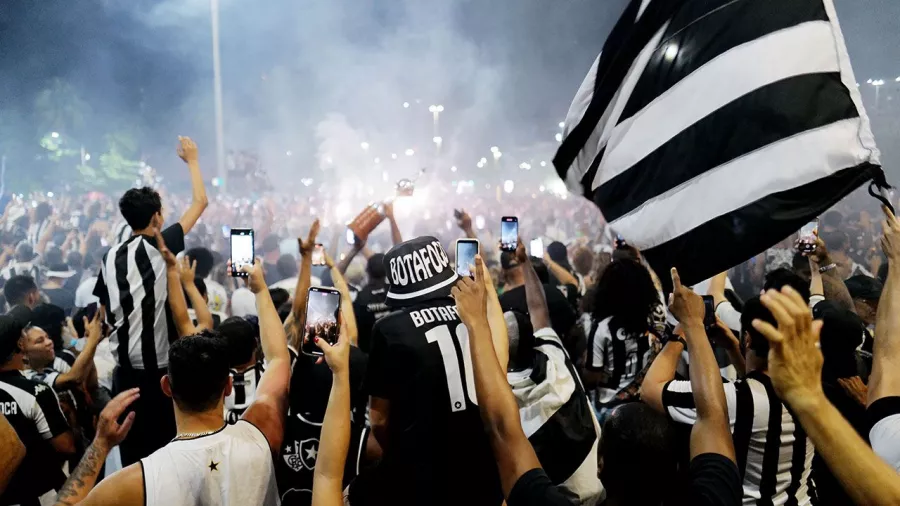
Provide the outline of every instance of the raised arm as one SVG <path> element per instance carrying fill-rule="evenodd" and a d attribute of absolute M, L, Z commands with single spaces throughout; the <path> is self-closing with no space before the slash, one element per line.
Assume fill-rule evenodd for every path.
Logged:
<path fill-rule="evenodd" d="M 166 247 L 164 239 L 160 231 L 157 229 L 154 231 L 158 249 L 166 262 L 167 270 L 167 281 L 168 303 L 172 313 L 172 317 L 178 333 L 178 337 L 181 337 L 198 334 L 198 330 L 194 325 L 187 310 L 187 306 L 184 291 L 181 284 L 181 276 L 178 262 L 174 254 Z"/>
<path fill-rule="evenodd" d="M 346 326 L 346 330 L 348 338 L 353 345 L 357 345 L 358 335 L 358 329 L 353 306 L 353 301 L 349 291 L 349 287 L 341 272 L 334 263 L 332 258 L 325 252 L 325 261 L 331 273 L 333 285 L 341 293 L 341 309 L 342 321 Z"/>
<path fill-rule="evenodd" d="M 476 280 L 464 276 L 452 290 L 460 318 L 465 325 L 469 335 L 478 406 L 486 430 L 498 465 L 504 497 L 508 497 L 518 479 L 527 472 L 541 467 L 533 448 L 526 437 L 521 425 L 517 403 L 507 381 L 506 373 L 498 361 L 490 334 L 491 330 L 487 317 L 487 292 L 481 278 L 486 270 L 481 257 L 476 256 Z"/>
<path fill-rule="evenodd" d="M 546 328 L 551 326 L 551 321 L 546 300 L 546 294 L 542 284 L 535 270 L 527 253 L 523 241 L 519 239 L 516 251 L 516 259 L 522 267 L 525 281 L 525 289 L 527 305 L 532 325 L 535 330 Z"/>
<path fill-rule="evenodd" d="M 368 259 L 372 255 L 371 252 L 364 241 L 360 241 L 357 237 L 351 248 L 338 263 L 337 267 L 341 274 L 344 274 L 356 256 L 362 251 L 364 258 Z"/>
<path fill-rule="evenodd" d="M 56 501 L 56 506 L 69 506 L 81 503 L 86 504 L 137 504 L 126 500 L 135 499 L 134 494 L 138 492 L 143 495 L 142 480 L 134 480 L 127 478 L 134 474 L 135 469 L 139 469 L 139 464 L 133 465 L 103 481 L 103 485 L 92 491 L 110 450 L 121 442 L 128 434 L 136 416 L 135 412 L 129 413 L 120 425 L 118 421 L 129 405 L 140 397 L 139 389 L 135 388 L 121 393 L 109 402 L 98 417 L 96 434 L 94 440 L 86 450 L 79 464 L 71 474 L 60 491 Z"/>
<path fill-rule="evenodd" d="M 241 418 L 255 425 L 266 436 L 273 454 L 277 455 L 280 451 L 284 433 L 285 416 L 287 412 L 290 381 L 290 360 L 285 331 L 266 284 L 263 274 L 261 261 L 257 259 L 252 268 L 245 266 L 244 271 L 249 273 L 249 288 L 255 294 L 260 327 L 261 343 L 266 362 L 266 370 L 261 379 L 256 394 L 256 399 Z"/>
<path fill-rule="evenodd" d="M 817 235 L 816 244 L 816 248 L 812 253 L 803 253 L 808 256 L 825 272 L 821 272 L 821 278 L 823 286 L 823 294 L 827 300 L 830 300 L 838 304 L 842 308 L 855 313 L 856 309 L 851 296 L 843 280 L 839 274 L 835 262 L 831 259 L 824 240 Z"/>
<path fill-rule="evenodd" d="M 883 506 L 900 504 L 900 476 L 871 450 L 848 422 L 825 397 L 821 380 L 824 359 L 818 344 L 823 322 L 814 320 L 804 300 L 795 290 L 786 285 L 780 293 L 771 290 L 761 297 L 761 302 L 771 311 L 777 322 L 777 328 L 766 322 L 755 320 L 752 325 L 769 340 L 768 372 L 777 393 L 790 407 L 812 441 L 816 450 L 856 504 Z M 892 239 L 900 238 L 899 234 Z"/>
<path fill-rule="evenodd" d="M 291 328 L 291 346 L 299 351 L 301 342 L 303 325 L 305 325 L 304 319 L 307 303 L 308 291 L 311 285 L 311 278 L 312 256 L 320 226 L 317 218 L 311 226 L 306 242 L 298 238 L 299 249 L 301 256 L 301 264 L 289 321 L 284 323 Z"/>
<path fill-rule="evenodd" d="M 692 459 L 702 454 L 717 453 L 735 462 L 735 453 L 729 423 L 725 394 L 718 366 L 703 323 L 705 306 L 701 297 L 681 284 L 677 271 L 674 267 L 671 272 L 673 287 L 673 296 L 670 310 L 684 328 L 690 360 L 690 382 L 697 413 L 697 419 L 691 432 L 690 455 Z"/>
<path fill-rule="evenodd" d="M 579 284 L 577 278 L 564 268 L 551 259 L 549 255 L 545 255 L 544 262 L 548 267 L 548 268 L 555 278 L 563 285 L 573 285 L 577 287 Z"/>
<path fill-rule="evenodd" d="M 868 386 L 868 406 L 884 397 L 900 396 L 900 323 L 900 260 L 900 222 L 889 209 L 883 207 L 885 218 L 882 225 L 884 232 L 881 242 L 883 250 L 888 260 L 888 273 L 878 306 L 876 317 L 876 329 L 877 337 L 874 341 L 873 350 L 873 364 Z"/>
<path fill-rule="evenodd" d="M 0 496 L 4 493 L 10 480 L 15 473 L 24 458 L 26 454 L 26 449 L 16 432 L 2 413 L 0 413 L 0 448 L 4 448 L 0 455 Z"/>
<path fill-rule="evenodd" d="M 57 377 L 53 385 L 55 389 L 63 389 L 72 386 L 78 386 L 84 383 L 92 369 L 96 349 L 100 341 L 105 338 L 101 323 L 105 321 L 105 307 L 101 305 L 94 315 L 93 319 L 89 320 L 84 316 L 84 325 L 86 337 L 84 348 L 78 356 L 69 371 L 61 374 Z"/>
<path fill-rule="evenodd" d="M 179 142 L 178 155 L 187 163 L 190 173 L 192 192 L 192 201 L 190 206 L 185 212 L 179 220 L 185 235 L 189 233 L 209 204 L 198 160 L 198 150 L 194 141 L 187 137 L 183 137 L 179 136 Z"/>
<path fill-rule="evenodd" d="M 399 228 L 395 218 L 393 206 L 393 202 L 384 204 L 384 213 L 390 223 L 391 231 L 392 242 L 394 246 L 395 246 L 403 242 L 402 235 Z"/>
<path fill-rule="evenodd" d="M 346 330 L 346 325 L 342 324 L 341 335 L 337 343 L 333 346 L 320 339 L 315 339 L 315 344 L 323 351 L 325 360 L 332 371 L 333 377 L 328 403 L 322 425 L 319 450 L 314 473 L 312 505 L 320 506 L 340 506 L 344 504 L 342 494 L 344 469 L 350 442 L 351 423 L 349 371 L 349 355 L 350 345 Z"/>
<path fill-rule="evenodd" d="M 180 267 L 180 276 L 181 284 L 189 299 L 197 317 L 196 331 L 208 330 L 212 330 L 214 326 L 214 320 L 207 304 L 195 283 L 196 271 L 196 261 L 191 262 L 189 258 L 185 256 Z"/>
<path fill-rule="evenodd" d="M 666 409 L 662 399 L 665 384 L 675 378 L 676 370 L 682 352 L 686 346 L 686 341 L 682 339 L 670 339 L 648 369 L 641 385 L 640 393 L 642 401 L 661 413 L 665 413 Z"/>
<path fill-rule="evenodd" d="M 727 271 L 714 276 L 710 281 L 707 291 L 707 295 L 714 297 L 714 303 L 716 307 L 721 303 L 727 301 L 725 294 L 727 275 Z"/>

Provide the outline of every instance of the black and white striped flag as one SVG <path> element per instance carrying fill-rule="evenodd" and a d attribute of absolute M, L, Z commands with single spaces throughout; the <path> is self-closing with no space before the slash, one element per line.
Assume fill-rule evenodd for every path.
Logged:
<path fill-rule="evenodd" d="M 572 103 L 566 119 L 565 136 L 553 163 L 569 188 L 596 203 L 613 229 L 641 250 L 658 273 L 676 265 L 685 283 L 695 283 L 744 261 L 785 238 L 870 179 L 886 187 L 876 147 L 831 0 L 632 0 L 616 25 Z"/>

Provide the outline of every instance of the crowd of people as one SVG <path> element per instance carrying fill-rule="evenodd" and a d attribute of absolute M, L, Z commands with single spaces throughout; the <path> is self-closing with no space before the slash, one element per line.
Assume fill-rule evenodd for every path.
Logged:
<path fill-rule="evenodd" d="M 191 174 L 190 199 L 145 186 L 119 195 L 3 196 L 7 203 L 0 225 L 0 279 L 6 312 L 0 318 L 0 505 L 91 504 L 481 505 L 580 505 L 900 504 L 900 402 L 900 227 L 900 220 L 886 207 L 880 220 L 854 198 L 822 216 L 813 247 L 798 248 L 796 235 L 741 265 L 688 288 L 675 271 L 656 273 L 627 239 L 614 236 L 590 204 L 543 193 L 498 200 L 452 192 L 403 217 L 391 203 L 383 208 L 389 226 L 348 245 L 341 220 L 321 196 L 297 198 L 269 195 L 252 202 L 207 195 L 194 142 L 180 137 L 178 152 Z M 225 227 L 254 227 L 259 258 L 232 278 Z M 337 321 L 306 322 L 313 286 L 333 286 L 341 300 Z M 452 247 L 455 238 L 479 239 L 481 248 L 469 277 L 458 276 Z M 514 251 L 499 249 L 500 216 L 519 215 L 520 238 Z M 318 243 L 326 244 L 325 266 L 312 265 Z M 547 248 L 529 251 L 529 239 L 541 239 Z"/>

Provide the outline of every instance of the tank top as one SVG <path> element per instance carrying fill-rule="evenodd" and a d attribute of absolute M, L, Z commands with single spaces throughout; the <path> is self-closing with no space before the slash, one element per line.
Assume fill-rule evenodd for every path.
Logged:
<path fill-rule="evenodd" d="M 141 460 L 145 485 L 145 505 L 152 506 L 239 505 L 280 505 L 271 451 L 266 438 L 259 429 L 244 419 L 233 425 L 227 425 L 215 433 L 189 440 L 174 440 L 148 457 Z"/>

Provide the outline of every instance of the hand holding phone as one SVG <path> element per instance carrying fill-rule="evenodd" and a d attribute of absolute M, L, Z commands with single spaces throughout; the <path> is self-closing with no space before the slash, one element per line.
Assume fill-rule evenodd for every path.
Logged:
<path fill-rule="evenodd" d="M 704 327 L 708 330 L 716 326 L 716 318 L 714 297 L 707 295 L 702 296 L 705 310 L 703 319 Z"/>
<path fill-rule="evenodd" d="M 518 239 L 518 217 L 506 216 L 501 218 L 501 250 L 511 252 L 516 250 Z"/>
<path fill-rule="evenodd" d="M 816 247 L 818 230 L 818 220 L 815 220 L 805 225 L 800 231 L 797 246 L 798 251 L 805 253 L 811 253 L 816 251 Z"/>
<path fill-rule="evenodd" d="M 341 321 L 340 315 L 341 301 L 341 296 L 339 291 L 335 289 L 322 287 L 309 287 L 303 343 L 301 347 L 301 352 L 310 356 L 324 356 L 323 352 L 316 344 L 316 340 L 320 339 L 333 346 L 337 343 L 340 331 Z"/>
<path fill-rule="evenodd" d="M 248 273 L 242 271 L 242 267 L 247 266 L 252 267 L 255 256 L 255 237 L 253 229 L 236 229 L 232 228 L 230 232 L 231 242 L 231 273 L 232 277 L 248 277 Z"/>
<path fill-rule="evenodd" d="M 480 242 L 476 239 L 458 239 L 456 246 L 456 272 L 459 276 L 468 277 L 474 277 L 474 273 L 470 270 L 474 267 L 475 261 L 475 256 L 480 252 Z"/>

